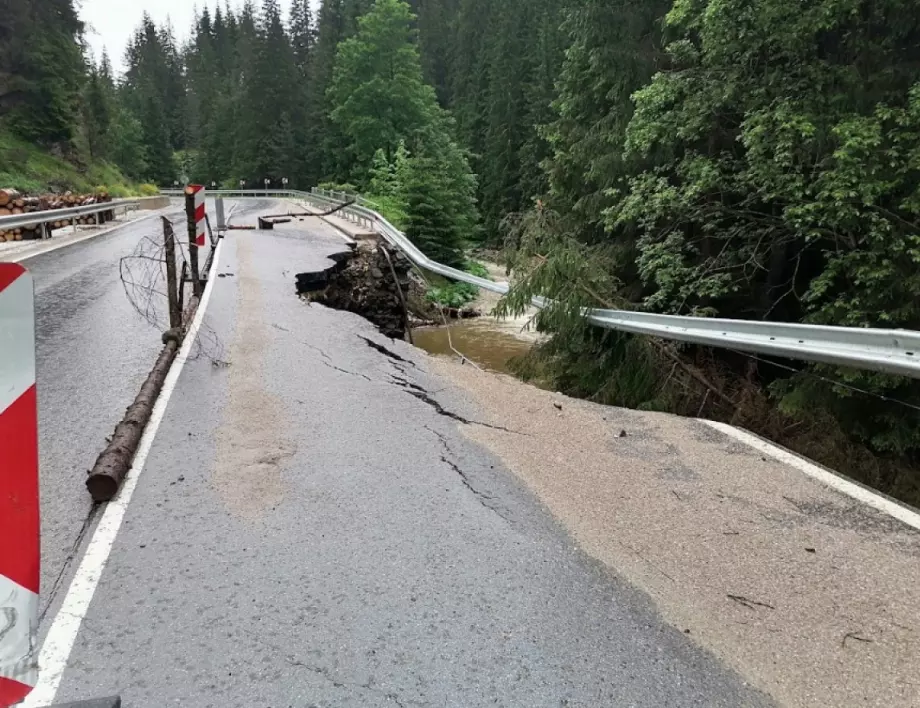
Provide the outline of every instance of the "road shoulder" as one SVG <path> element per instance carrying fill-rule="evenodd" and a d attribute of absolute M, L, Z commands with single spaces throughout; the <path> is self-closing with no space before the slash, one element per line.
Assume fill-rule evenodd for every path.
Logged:
<path fill-rule="evenodd" d="M 585 551 L 650 594 L 667 619 L 784 704 L 834 707 L 845 705 L 912 706 L 920 692 L 915 668 L 920 662 L 920 630 L 915 619 L 920 600 L 920 532 L 823 485 L 794 469 L 697 421 L 596 405 L 533 388 L 516 380 L 438 358 L 432 369 L 457 387 L 487 418 L 526 433 L 526 437 L 508 435 L 483 426 L 463 426 L 465 435 L 496 453 L 575 537 Z"/>

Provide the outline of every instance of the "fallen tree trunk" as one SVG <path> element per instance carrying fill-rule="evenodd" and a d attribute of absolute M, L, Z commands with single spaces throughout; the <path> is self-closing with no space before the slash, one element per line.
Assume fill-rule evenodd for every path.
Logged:
<path fill-rule="evenodd" d="M 182 330 L 170 329 L 163 336 L 164 347 L 134 402 L 127 410 L 124 418 L 118 425 L 107 447 L 98 457 L 86 481 L 87 489 L 95 502 L 107 502 L 114 498 L 132 465 L 139 444 L 167 376 L 199 305 L 199 299 L 193 297 L 186 312 L 185 322 Z"/>
<path fill-rule="evenodd" d="M 176 333 L 173 339 L 167 342 L 156 363 L 132 405 L 128 409 L 122 422 L 117 426 L 108 446 L 99 456 L 86 481 L 87 488 L 95 502 L 109 501 L 114 497 L 130 468 L 142 436 L 166 377 L 178 351 L 179 338 Z"/>

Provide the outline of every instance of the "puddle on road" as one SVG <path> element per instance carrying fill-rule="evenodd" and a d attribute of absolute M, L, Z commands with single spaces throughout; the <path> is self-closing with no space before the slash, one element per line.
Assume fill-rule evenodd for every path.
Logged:
<path fill-rule="evenodd" d="M 450 346 L 452 341 L 454 348 L 481 367 L 488 370 L 509 373 L 509 362 L 514 358 L 526 354 L 534 344 L 533 337 L 512 333 L 503 322 L 487 317 L 460 321 L 450 324 L 448 337 L 448 327 L 428 327 L 413 329 L 414 345 L 436 355 L 455 355 Z"/>

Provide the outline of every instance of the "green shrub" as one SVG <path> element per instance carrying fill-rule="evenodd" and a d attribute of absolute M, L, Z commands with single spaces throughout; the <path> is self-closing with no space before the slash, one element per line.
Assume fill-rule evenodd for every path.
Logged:
<path fill-rule="evenodd" d="M 477 298 L 478 294 L 478 288 L 468 283 L 459 282 L 447 285 L 432 287 L 425 296 L 431 302 L 443 307 L 460 309 Z"/>
<path fill-rule="evenodd" d="M 468 261 L 464 269 L 467 272 L 478 277 L 487 279 L 491 279 L 490 273 L 484 265 L 476 261 Z"/>
<path fill-rule="evenodd" d="M 399 229 L 404 229 L 407 216 L 405 210 L 405 206 L 399 198 L 393 196 L 371 195 L 366 197 L 368 201 L 372 202 L 376 211 L 377 211 L 392 224 Z"/>
<path fill-rule="evenodd" d="M 118 199 L 126 198 L 132 196 L 133 196 L 132 191 L 124 185 L 120 184 L 115 184 L 111 186 L 103 186 L 98 188 L 99 191 L 106 192 L 112 197 Z"/>
<path fill-rule="evenodd" d="M 460 309 L 476 299 L 479 294 L 479 288 L 471 284 L 463 282 L 451 282 L 444 279 L 444 283 L 431 287 L 426 296 L 429 301 L 444 307 Z M 491 277 L 483 264 L 470 260 L 464 268 L 467 273 L 489 279 Z"/>
<path fill-rule="evenodd" d="M 348 183 L 323 182 L 317 186 L 321 189 L 339 192 L 345 192 L 351 194 L 355 194 L 359 191 L 355 185 Z"/>
<path fill-rule="evenodd" d="M 159 196 L 159 189 L 157 186 L 147 183 L 139 185 L 138 190 L 139 194 L 146 197 L 155 196 Z"/>

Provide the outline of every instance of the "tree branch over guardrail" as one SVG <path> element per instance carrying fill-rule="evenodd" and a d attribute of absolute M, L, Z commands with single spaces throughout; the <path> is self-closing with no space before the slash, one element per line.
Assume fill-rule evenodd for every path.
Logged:
<path fill-rule="evenodd" d="M 772 356 L 876 371 L 920 379 L 920 332 L 909 330 L 864 328 L 668 315 L 626 310 L 586 309 L 583 313 L 588 322 L 598 327 L 682 342 Z M 370 224 L 378 234 L 400 250 L 417 266 L 451 279 L 469 283 L 481 288 L 504 295 L 510 291 L 512 284 L 487 280 L 431 260 L 398 229 L 380 214 L 367 206 L 361 196 L 315 189 L 311 193 L 295 190 L 232 190 L 209 192 L 211 196 L 270 198 L 301 200 L 327 210 L 333 208 L 345 218 Z M 549 301 L 537 296 L 533 301 L 534 307 L 545 308 Z M 172 190 L 163 190 L 169 196 L 181 194 Z"/>

